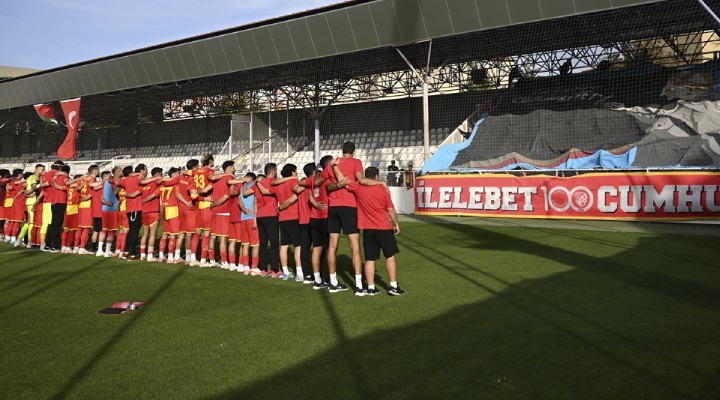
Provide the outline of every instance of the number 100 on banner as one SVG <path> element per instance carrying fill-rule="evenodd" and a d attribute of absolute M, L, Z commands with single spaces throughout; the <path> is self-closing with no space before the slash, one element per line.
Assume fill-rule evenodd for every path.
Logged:
<path fill-rule="evenodd" d="M 540 218 L 673 220 L 706 219 L 720 219 L 720 173 L 710 172 L 628 172 L 624 173 L 592 173 L 571 177 L 559 177 L 539 175 L 522 177 L 508 174 L 454 175 L 430 175 L 417 178 L 415 188 L 416 215 L 467 215 L 501 217 Z"/>

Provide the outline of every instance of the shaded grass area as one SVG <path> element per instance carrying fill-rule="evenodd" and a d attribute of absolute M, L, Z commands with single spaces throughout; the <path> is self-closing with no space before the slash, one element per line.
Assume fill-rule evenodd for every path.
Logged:
<path fill-rule="evenodd" d="M 717 238 L 712 237 L 420 223 L 406 222 L 400 237 L 400 282 L 408 295 L 396 299 L 383 294 L 372 298 L 312 291 L 308 286 L 223 271 L 23 251 L 0 245 L 0 377 L 3 398 L 318 398 L 517 398 L 522 399 L 717 398 L 720 393 L 720 288 Z M 100 315 L 96 311 L 120 300 L 145 300 L 147 306 L 120 317 Z M 340 279 L 352 284 L 347 244 L 342 244 Z M 382 261 L 377 265 L 382 286 L 388 287 Z"/>

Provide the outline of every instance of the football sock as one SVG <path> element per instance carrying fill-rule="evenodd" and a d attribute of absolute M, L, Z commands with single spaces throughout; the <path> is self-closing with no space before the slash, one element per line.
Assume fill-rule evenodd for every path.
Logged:
<path fill-rule="evenodd" d="M 332 286 L 336 286 L 338 285 L 337 274 L 335 273 L 331 274 L 330 275 L 330 281 Z"/>
<path fill-rule="evenodd" d="M 192 236 L 191 243 L 191 252 L 194 256 L 195 255 L 198 249 L 199 242 L 200 240 L 200 236 L 196 234 Z"/>
<path fill-rule="evenodd" d="M 355 279 L 356 285 L 357 288 L 361 288 L 363 287 L 362 280 L 362 275 L 355 275 Z"/>
<path fill-rule="evenodd" d="M 283 266 L 282 269 L 284 275 L 288 275 L 290 274 L 289 270 L 287 266 Z"/>
<path fill-rule="evenodd" d="M 18 235 L 18 240 L 20 240 L 25 237 L 25 236 L 28 232 L 29 226 L 28 224 L 24 224 Z M 28 238 L 28 241 L 30 241 L 30 238 Z"/>
<path fill-rule="evenodd" d="M 368 284 L 368 288 L 369 290 L 373 290 L 375 289 L 375 285 L 373 283 L 372 285 Z"/>
<path fill-rule="evenodd" d="M 90 230 L 89 228 L 85 228 L 84 227 L 82 237 L 81 235 L 80 247 L 84 249 L 87 245 L 87 243 L 90 237 Z"/>
<path fill-rule="evenodd" d="M 314 272 L 314 278 L 316 283 L 322 283 L 321 275 L 320 272 Z"/>
<path fill-rule="evenodd" d="M 297 266 L 299 267 L 296 267 L 296 276 L 302 276 L 300 277 L 304 276 L 303 274 L 302 268 L 301 266 Z"/>
<path fill-rule="evenodd" d="M 171 238 L 169 239 L 168 252 L 168 258 L 170 259 L 174 259 L 176 243 L 176 239 L 175 238 Z"/>
<path fill-rule="evenodd" d="M 16 239 L 18 238 L 18 234 L 20 230 L 20 224 L 19 222 L 15 222 L 13 225 L 12 233 L 12 237 Z"/>
<path fill-rule="evenodd" d="M 160 241 L 159 246 L 159 256 L 162 258 L 164 258 L 164 254 L 167 246 L 167 238 L 164 236 L 163 236 Z"/>
<path fill-rule="evenodd" d="M 209 251 L 208 250 L 210 240 L 210 236 L 203 236 L 202 238 L 202 242 L 201 259 L 205 260 L 208 256 Z"/>
<path fill-rule="evenodd" d="M 397 288 L 398 286 L 397 281 L 392 281 L 391 280 L 390 285 L 392 288 Z"/>

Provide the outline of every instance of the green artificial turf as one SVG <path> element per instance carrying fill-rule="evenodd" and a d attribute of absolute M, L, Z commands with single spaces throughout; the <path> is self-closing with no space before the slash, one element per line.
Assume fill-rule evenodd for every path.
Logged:
<path fill-rule="evenodd" d="M 215 269 L 128 262 L 113 259 L 22 251 L 0 244 L 0 398 L 155 399 L 387 398 L 645 399 L 717 398 L 720 394 L 720 284 L 717 237 L 583 231 L 404 222 L 400 237 L 399 281 L 408 294 L 398 298 L 388 296 L 384 262 L 377 263 L 382 295 L 357 299 L 349 292 L 334 294 L 313 291 L 309 286 Z M 122 300 L 147 301 L 146 306 L 125 315 L 99 315 L 96 311 Z M 346 242 L 342 241 L 340 281 L 353 284 Z"/>

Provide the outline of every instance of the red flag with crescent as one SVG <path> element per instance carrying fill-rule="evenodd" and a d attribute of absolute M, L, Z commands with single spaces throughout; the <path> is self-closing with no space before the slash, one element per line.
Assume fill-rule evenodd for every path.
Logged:
<path fill-rule="evenodd" d="M 77 138 L 80 121 L 80 97 L 59 102 L 64 113 L 66 123 L 68 131 L 65 140 L 58 149 L 58 158 L 65 160 L 73 159 L 77 155 L 76 150 Z"/>

